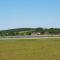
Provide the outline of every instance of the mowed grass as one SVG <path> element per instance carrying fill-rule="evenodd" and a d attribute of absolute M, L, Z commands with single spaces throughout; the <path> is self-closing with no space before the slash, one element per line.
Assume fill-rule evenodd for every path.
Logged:
<path fill-rule="evenodd" d="M 60 38 L 42 38 L 44 39 L 40 38 L 42 39 L 25 39 L 11 40 L 1 40 L 0 43 L 0 60 L 60 60 Z"/>

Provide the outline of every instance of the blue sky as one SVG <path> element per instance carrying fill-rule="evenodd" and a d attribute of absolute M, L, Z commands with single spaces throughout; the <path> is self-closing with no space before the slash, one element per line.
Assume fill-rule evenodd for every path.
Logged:
<path fill-rule="evenodd" d="M 54 27 L 60 28 L 60 0 L 0 0 L 0 30 L 3 29 L 19 28 L 28 27 L 42 27 L 46 28 L 49 27 L 47 28 Z"/>

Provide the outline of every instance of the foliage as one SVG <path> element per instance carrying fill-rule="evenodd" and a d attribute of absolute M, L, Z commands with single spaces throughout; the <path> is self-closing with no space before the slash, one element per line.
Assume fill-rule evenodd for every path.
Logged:
<path fill-rule="evenodd" d="M 46 29 L 48 28 L 43 28 L 39 27 L 41 28 L 20 28 L 16 29 L 4 30 L 0 31 L 0 36 L 11 36 L 24 35 L 31 35 L 34 31 L 36 33 L 37 32 L 41 33 L 41 35 L 46 33 L 47 31 L 47 34 L 52 35 L 54 35 L 59 34 L 60 36 L 60 28 L 52 28 Z"/>

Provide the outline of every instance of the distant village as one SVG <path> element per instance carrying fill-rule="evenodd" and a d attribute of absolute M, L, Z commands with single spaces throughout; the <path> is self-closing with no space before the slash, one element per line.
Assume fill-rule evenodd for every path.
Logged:
<path fill-rule="evenodd" d="M 19 36 L 32 35 L 60 35 L 60 28 L 16 28 L 18 29 L 14 29 L 2 30 L 0 32 L 0 36 Z"/>

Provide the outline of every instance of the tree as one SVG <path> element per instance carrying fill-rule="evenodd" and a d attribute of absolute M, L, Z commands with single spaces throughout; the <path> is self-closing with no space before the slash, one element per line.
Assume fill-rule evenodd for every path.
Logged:
<path fill-rule="evenodd" d="M 35 32 L 41 32 L 39 33 L 44 34 L 44 29 L 42 28 L 37 28 L 36 27 Z"/>
<path fill-rule="evenodd" d="M 27 31 L 26 34 L 27 35 L 31 35 L 32 32 L 31 31 Z"/>

